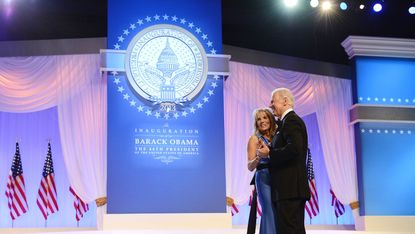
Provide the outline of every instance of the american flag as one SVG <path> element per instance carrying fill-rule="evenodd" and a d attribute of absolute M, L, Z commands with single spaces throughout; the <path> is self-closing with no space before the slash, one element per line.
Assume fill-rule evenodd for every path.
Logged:
<path fill-rule="evenodd" d="M 25 192 L 25 184 L 23 174 L 22 164 L 20 154 L 19 145 L 16 141 L 16 149 L 11 168 L 8 178 L 6 190 L 5 194 L 7 198 L 8 202 L 8 207 L 10 211 L 10 216 L 14 221 L 18 217 L 27 212 L 28 208 Z"/>
<path fill-rule="evenodd" d="M 232 204 L 231 208 L 231 212 L 232 216 L 233 216 L 238 213 L 239 213 L 239 210 L 235 204 Z"/>
<path fill-rule="evenodd" d="M 330 192 L 332 196 L 332 199 L 331 206 L 335 207 L 334 208 L 334 212 L 337 218 L 342 215 L 343 215 L 345 211 L 345 207 L 344 206 L 337 198 L 334 192 L 330 188 Z"/>
<path fill-rule="evenodd" d="M 308 182 L 310 189 L 310 193 L 311 197 L 309 201 L 306 202 L 305 207 L 306 210 L 310 218 L 311 219 L 319 213 L 318 196 L 316 184 L 314 174 L 312 159 L 310 151 L 310 149 L 308 149 L 307 164 L 307 170 Z"/>
<path fill-rule="evenodd" d="M 48 150 L 43 170 L 42 178 L 38 192 L 37 203 L 38 206 L 46 221 L 48 216 L 48 215 L 56 212 L 59 210 L 57 200 L 57 193 L 54 178 L 54 173 L 52 157 L 51 150 L 51 146 L 48 142 Z"/>
<path fill-rule="evenodd" d="M 75 216 L 77 221 L 80 221 L 84 214 L 85 213 L 89 210 L 89 206 L 79 197 L 73 189 L 72 187 L 69 187 L 69 191 L 73 194 L 74 198 L 74 203 L 73 203 L 76 213 L 76 215 Z"/>

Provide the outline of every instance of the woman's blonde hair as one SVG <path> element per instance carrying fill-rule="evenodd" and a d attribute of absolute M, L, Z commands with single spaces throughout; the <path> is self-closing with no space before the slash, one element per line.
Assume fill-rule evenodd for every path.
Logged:
<path fill-rule="evenodd" d="M 275 118 L 271 111 L 267 108 L 259 108 L 255 110 L 254 109 L 253 115 L 254 133 L 254 134 L 258 133 L 263 134 L 265 133 L 261 133 L 257 125 L 257 118 L 258 114 L 262 112 L 266 114 L 266 115 L 270 121 L 270 127 L 269 131 L 271 138 L 275 133 L 277 128 Z"/>

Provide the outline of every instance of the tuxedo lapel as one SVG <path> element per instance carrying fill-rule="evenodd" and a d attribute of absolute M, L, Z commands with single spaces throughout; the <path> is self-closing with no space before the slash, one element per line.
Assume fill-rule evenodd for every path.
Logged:
<path fill-rule="evenodd" d="M 277 138 L 279 137 L 280 131 L 278 130 L 274 136 L 272 140 L 271 147 L 275 148 L 276 146 L 277 141 L 278 139 Z"/>

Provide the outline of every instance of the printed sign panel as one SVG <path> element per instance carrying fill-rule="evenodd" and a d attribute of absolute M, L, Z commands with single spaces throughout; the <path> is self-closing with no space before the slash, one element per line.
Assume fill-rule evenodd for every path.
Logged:
<path fill-rule="evenodd" d="M 223 76 L 219 75 L 209 63 L 222 51 L 221 43 L 220 1 L 151 1 L 145 4 L 134 1 L 120 1 L 109 0 L 108 45 L 107 64 L 117 64 L 109 68 L 108 79 L 108 204 L 107 213 L 117 213 L 226 213 L 224 138 L 223 98 Z"/>

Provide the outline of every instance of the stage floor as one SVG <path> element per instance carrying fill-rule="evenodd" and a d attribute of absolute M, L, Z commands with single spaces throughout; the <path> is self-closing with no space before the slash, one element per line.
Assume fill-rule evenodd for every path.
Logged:
<path fill-rule="evenodd" d="M 0 229 L 0 234 L 22 233 L 53 234 L 138 234 L 202 234 L 246 234 L 246 228 L 233 228 L 231 229 L 207 229 L 203 230 L 189 229 L 181 230 L 177 229 L 173 230 L 147 230 L 143 229 L 139 230 L 118 230 L 104 231 L 100 230 L 70 229 Z M 311 230 L 307 229 L 307 234 L 415 234 L 415 230 L 412 232 L 373 232 L 365 231 L 343 230 L 317 230 L 315 229 Z"/>

